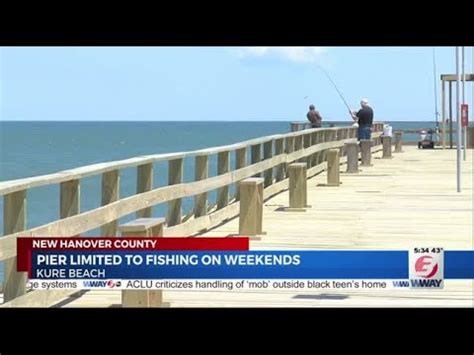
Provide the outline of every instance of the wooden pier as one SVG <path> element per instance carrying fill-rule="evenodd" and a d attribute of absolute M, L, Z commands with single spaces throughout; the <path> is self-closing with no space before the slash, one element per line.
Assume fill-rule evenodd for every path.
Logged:
<path fill-rule="evenodd" d="M 229 186 L 257 175 L 262 177 L 263 193 L 262 228 L 266 233 L 251 241 L 251 249 L 408 249 L 414 246 L 441 246 L 447 249 L 472 249 L 472 150 L 463 166 L 463 193 L 456 193 L 455 150 L 419 150 L 411 146 L 387 158 L 387 151 L 383 152 L 381 134 L 383 124 L 377 123 L 374 127 L 371 165 L 358 167 L 359 172 L 346 172 L 347 150 L 355 140 L 356 129 L 351 127 L 311 129 L 257 139 L 232 145 L 191 152 L 139 157 L 118 162 L 98 164 L 49 175 L 0 183 L 0 192 L 4 197 L 4 237 L 0 238 L 0 260 L 6 261 L 5 300 L 3 307 L 27 306 L 44 307 L 121 307 L 123 303 L 121 291 L 25 291 L 26 275 L 14 271 L 17 236 L 74 236 L 99 227 L 109 235 L 118 235 L 117 219 L 136 212 L 137 218 L 150 217 L 150 207 L 162 203 L 169 204 L 163 236 L 183 235 L 230 236 L 239 234 L 239 214 L 241 202 L 238 188 L 234 196 L 229 195 Z M 344 292 L 238 291 L 163 291 L 163 300 L 171 307 L 219 307 L 394 306 L 473 306 L 472 281 L 446 281 L 442 291 L 348 291 Z M 27 190 L 38 186 L 60 183 L 60 220 L 25 231 Z M 305 212 L 289 210 L 289 165 L 296 162 L 306 162 L 307 191 Z M 79 212 L 80 178 L 102 173 L 102 207 L 89 211 Z M 138 174 L 136 195 L 120 199 L 118 189 L 119 169 L 136 166 Z M 152 187 L 153 163 L 161 160 L 169 161 L 169 186 L 157 188 Z M 329 187 L 328 167 L 336 160 L 327 161 L 327 151 L 336 149 L 339 162 L 338 178 L 342 184 Z M 183 157 L 195 157 L 195 182 L 183 183 Z M 193 216 L 181 216 L 181 198 L 195 196 Z M 208 157 L 213 154 L 218 156 L 218 176 L 208 178 Z M 218 189 L 217 206 L 208 206 L 207 193 Z M 230 168 L 229 154 L 236 154 L 235 166 Z"/>

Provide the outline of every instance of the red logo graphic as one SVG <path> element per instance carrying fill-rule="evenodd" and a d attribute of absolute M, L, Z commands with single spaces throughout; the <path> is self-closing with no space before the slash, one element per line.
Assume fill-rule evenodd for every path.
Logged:
<path fill-rule="evenodd" d="M 434 261 L 432 256 L 420 256 L 415 263 L 415 273 L 419 276 L 425 278 L 430 278 L 434 276 L 438 271 L 438 263 Z"/>
<path fill-rule="evenodd" d="M 110 280 L 108 281 L 107 282 L 107 286 L 110 288 L 119 287 L 121 286 L 121 282 L 120 281 L 116 282 L 112 281 L 114 280 Z"/>

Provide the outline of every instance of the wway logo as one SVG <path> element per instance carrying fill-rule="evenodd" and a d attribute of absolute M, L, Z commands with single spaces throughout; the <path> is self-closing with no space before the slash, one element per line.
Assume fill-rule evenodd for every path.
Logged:
<path fill-rule="evenodd" d="M 108 280 L 92 280 L 90 281 L 84 281 L 83 284 L 84 288 L 113 288 L 122 286 L 120 281 Z"/>
<path fill-rule="evenodd" d="M 444 278 L 444 270 L 443 266 L 444 256 L 444 252 L 443 248 L 414 248 L 410 252 L 409 258 L 410 282 L 410 287 L 413 288 L 437 288 L 435 289 L 443 288 Z"/>

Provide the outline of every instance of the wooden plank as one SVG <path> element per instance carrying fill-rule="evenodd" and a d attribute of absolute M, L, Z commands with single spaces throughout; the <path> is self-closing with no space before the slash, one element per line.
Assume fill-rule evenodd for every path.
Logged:
<path fill-rule="evenodd" d="M 292 154 L 295 150 L 294 139 L 295 141 L 294 137 L 290 136 L 289 136 L 285 138 L 285 153 L 287 156 Z M 289 162 L 286 162 L 285 167 L 285 177 L 288 177 L 288 168 Z"/>
<path fill-rule="evenodd" d="M 242 148 L 235 150 L 235 170 L 238 170 L 243 168 L 247 166 L 247 147 L 243 148 Z M 238 185 L 236 188 L 235 200 L 238 201 L 240 197 L 239 198 L 240 195 Z"/>
<path fill-rule="evenodd" d="M 285 164 L 280 164 L 275 167 L 275 178 L 276 182 L 281 181 L 285 178 Z M 275 140 L 275 154 L 276 156 L 284 154 L 284 142 L 285 142 L 283 138 L 282 138 Z"/>
<path fill-rule="evenodd" d="M 208 155 L 204 155 L 200 156 L 196 156 L 195 161 L 195 181 L 199 181 L 204 180 L 208 178 Z M 207 196 L 207 192 L 203 192 L 203 193 L 195 195 L 194 208 L 194 213 L 195 217 L 201 217 L 206 215 L 208 206 Z"/>
<path fill-rule="evenodd" d="M 261 144 L 251 145 L 251 164 L 255 164 L 261 162 Z M 260 177 L 261 175 L 261 173 L 257 173 L 253 176 L 256 177 Z"/>
<path fill-rule="evenodd" d="M 139 165 L 137 168 L 137 186 L 136 190 L 138 194 L 143 192 L 152 190 L 153 184 L 153 163 L 146 163 L 148 164 Z M 136 213 L 137 218 L 146 218 L 152 216 L 152 207 L 147 207 L 147 208 L 140 210 Z"/>
<path fill-rule="evenodd" d="M 120 170 L 114 170 L 102 174 L 102 186 L 101 205 L 104 206 L 108 204 L 116 201 L 119 199 L 120 179 Z M 101 236 L 110 236 L 115 237 L 117 234 L 117 220 L 114 220 L 101 226 Z"/>
<path fill-rule="evenodd" d="M 4 226 L 4 234 L 6 235 L 17 232 L 23 232 L 26 228 L 26 208 L 27 199 L 26 190 L 23 190 L 8 194 L 4 196 L 3 216 Z M 5 259 L 4 268 L 4 285 L 3 283 L 4 302 L 7 302 L 25 294 L 26 292 L 27 273 L 23 272 L 17 272 L 17 259 L 16 256 Z"/>
<path fill-rule="evenodd" d="M 62 182 L 60 185 L 60 219 L 72 216 L 78 214 L 80 210 L 80 180 L 72 180 L 70 181 Z"/>
<path fill-rule="evenodd" d="M 168 181 L 168 185 L 182 184 L 183 180 L 183 159 L 169 160 Z M 176 225 L 181 223 L 182 214 L 181 205 L 181 197 L 176 199 L 168 202 L 168 206 L 167 225 L 170 226 Z"/>
<path fill-rule="evenodd" d="M 455 74 L 441 74 L 441 80 L 449 82 L 450 81 L 456 81 L 457 79 L 457 75 Z M 474 74 L 465 73 L 464 76 L 464 81 L 474 81 Z M 459 75 L 461 81 L 463 79 L 462 74 Z"/>
<path fill-rule="evenodd" d="M 310 145 L 313 146 L 317 144 L 318 142 L 318 132 L 314 132 L 310 134 Z M 309 157 L 310 159 L 309 165 L 308 168 L 310 168 L 316 165 L 317 165 L 317 152 Z"/>
<path fill-rule="evenodd" d="M 222 175 L 228 173 L 230 170 L 230 151 L 225 151 L 227 152 L 222 152 L 218 153 L 218 165 L 217 170 L 218 168 L 217 174 Z M 221 209 L 228 205 L 229 199 L 229 185 L 225 185 L 218 189 L 217 196 L 217 209 Z"/>
<path fill-rule="evenodd" d="M 187 221 L 179 225 L 165 228 L 164 231 L 164 236 L 192 236 L 197 234 L 202 231 L 209 229 L 221 224 L 225 221 L 235 217 L 239 215 L 240 205 L 239 203 L 233 203 L 228 205 L 222 209 L 206 215 L 196 218 Z"/>
<path fill-rule="evenodd" d="M 127 233 L 133 233 L 137 232 L 138 233 L 147 232 L 145 236 L 163 236 L 161 235 L 152 235 L 150 232 L 156 227 L 160 225 L 164 225 L 165 222 L 165 218 L 139 218 L 121 225 L 120 224 L 119 231 Z"/>
<path fill-rule="evenodd" d="M 77 180 L 89 176 L 91 176 L 110 171 L 134 166 L 152 161 L 152 158 L 144 157 L 137 157 L 134 158 L 118 161 L 94 164 L 69 170 L 62 171 L 57 173 L 33 177 L 29 178 L 19 179 L 3 182 L 0 183 L 0 195 L 24 189 L 64 182 L 72 180 Z"/>
<path fill-rule="evenodd" d="M 272 158 L 273 154 L 273 145 L 274 141 L 269 141 L 264 143 L 263 148 L 264 146 L 264 159 L 266 160 Z M 273 167 L 264 171 L 264 186 L 266 187 L 270 186 L 273 182 Z"/>
<path fill-rule="evenodd" d="M 303 137 L 303 146 L 305 149 L 310 147 L 311 145 L 311 134 L 313 133 L 309 133 L 304 136 Z M 311 156 L 309 156 L 305 158 L 305 162 L 307 163 L 307 168 L 310 168 L 311 166 Z"/>

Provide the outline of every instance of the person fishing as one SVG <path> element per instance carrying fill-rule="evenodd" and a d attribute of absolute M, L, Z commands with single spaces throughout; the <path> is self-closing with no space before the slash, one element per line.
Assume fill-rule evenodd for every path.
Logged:
<path fill-rule="evenodd" d="M 364 98 L 360 101 L 361 109 L 357 112 L 348 110 L 352 116 L 353 120 L 358 123 L 358 140 L 365 139 L 371 139 L 371 134 L 373 119 L 373 114 L 374 116 L 373 110 L 369 105 L 368 100 Z"/>
<path fill-rule="evenodd" d="M 311 124 L 311 127 L 314 128 L 320 128 L 321 126 L 322 118 L 318 111 L 316 110 L 314 105 L 310 105 L 309 108 L 309 110 L 307 114 L 307 118 Z"/>

